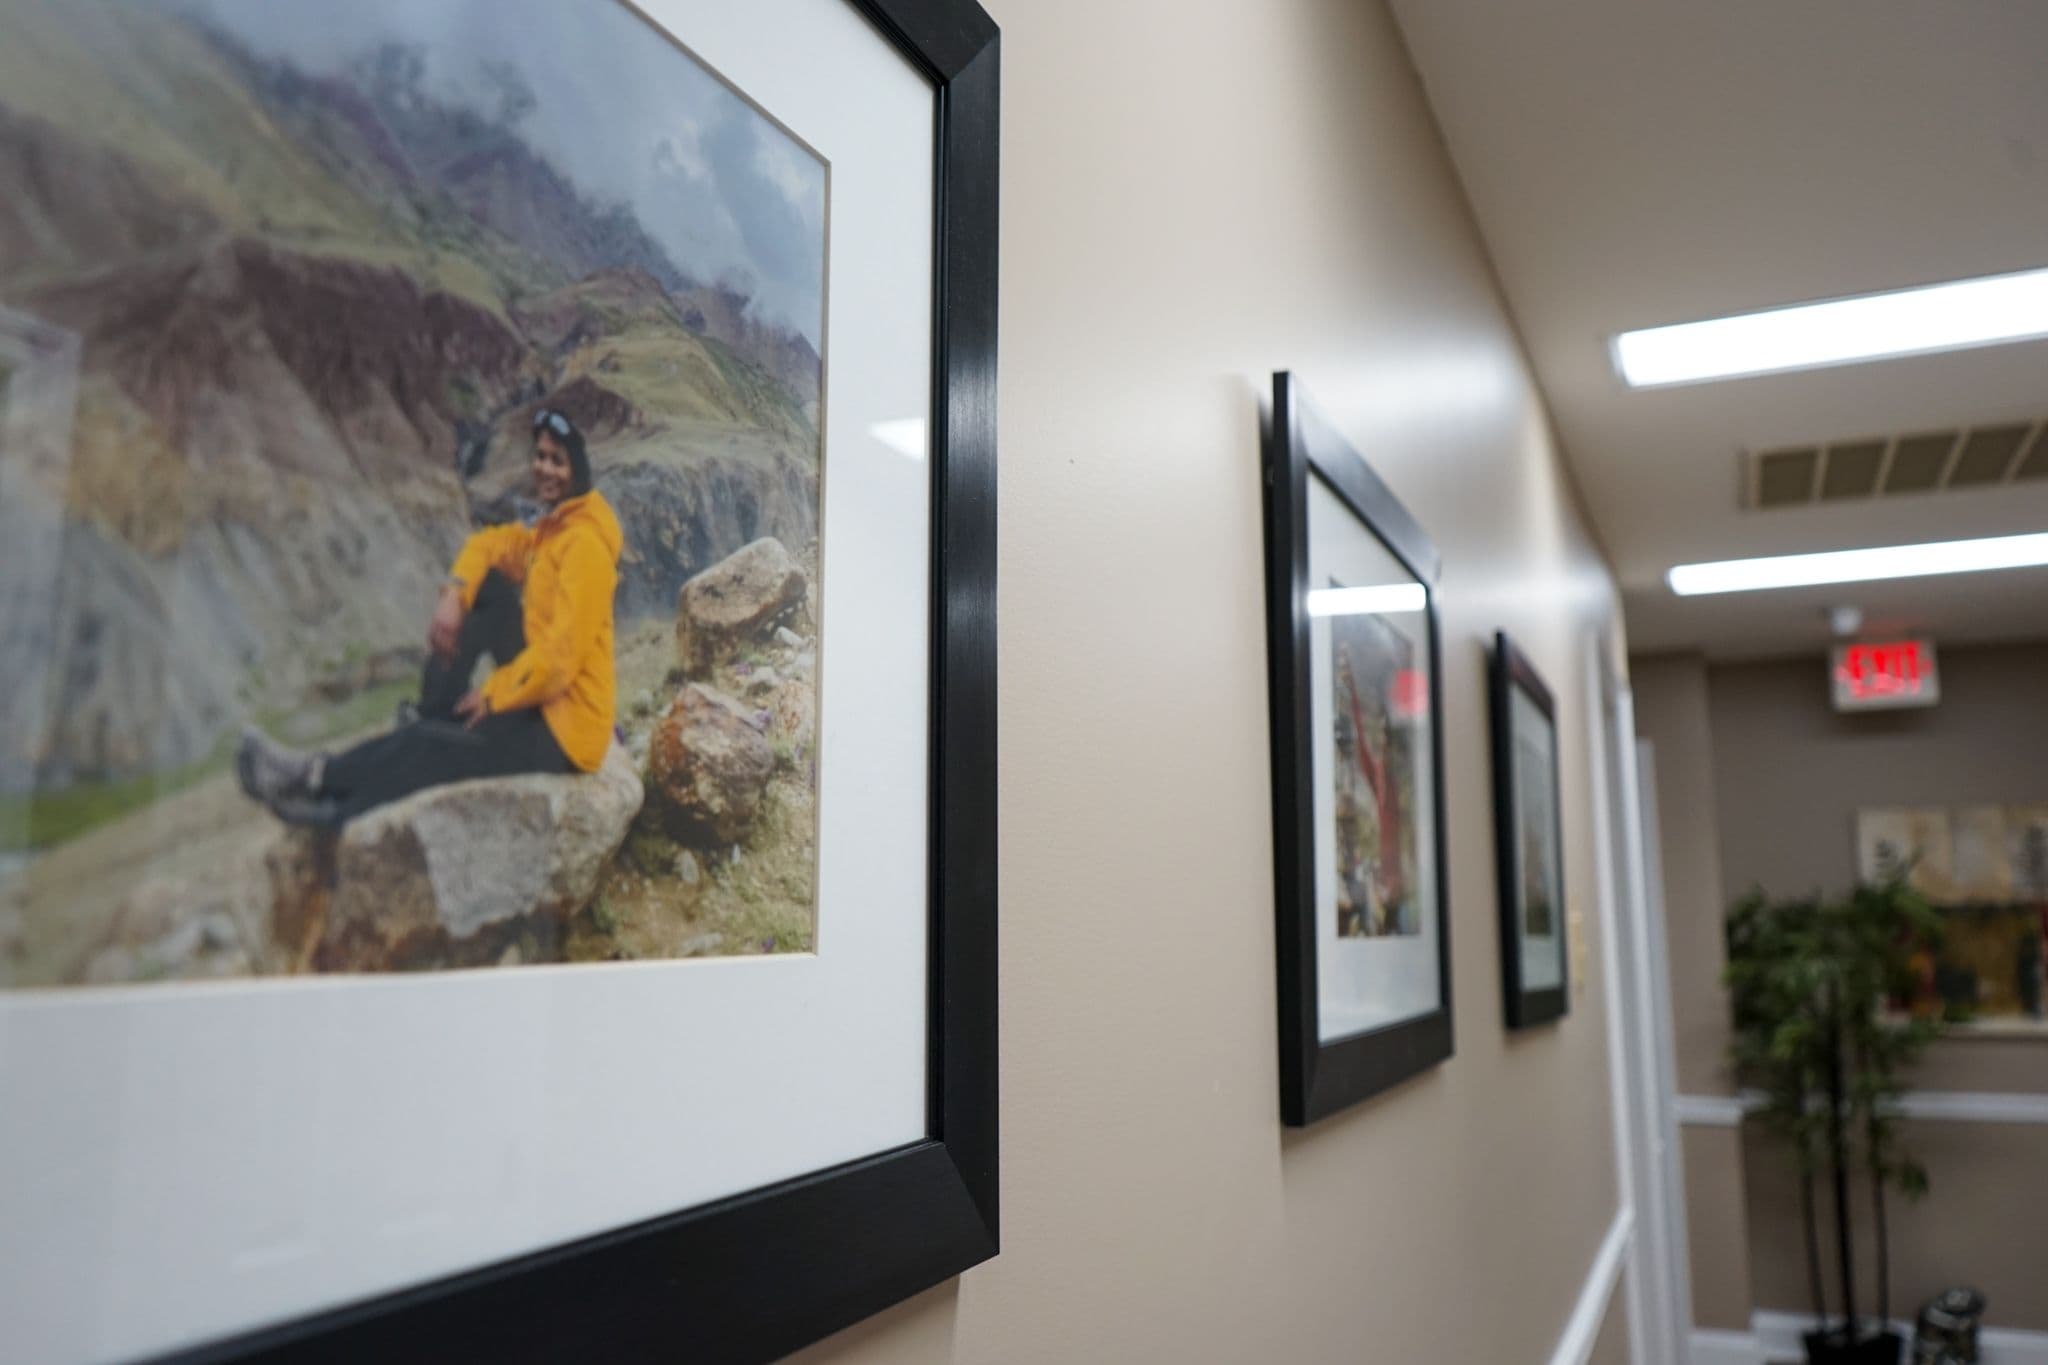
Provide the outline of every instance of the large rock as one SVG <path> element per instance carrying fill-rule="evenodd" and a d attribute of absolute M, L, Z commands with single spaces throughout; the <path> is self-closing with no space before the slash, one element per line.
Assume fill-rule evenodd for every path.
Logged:
<path fill-rule="evenodd" d="M 781 541 L 766 538 L 754 541 L 690 579 L 680 591 L 676 627 L 679 661 L 687 674 L 701 675 L 744 642 L 767 635 L 803 605 L 808 588 L 807 576 Z"/>
<path fill-rule="evenodd" d="M 774 766 L 773 750 L 756 723 L 761 717 L 733 698 L 697 683 L 685 686 L 653 728 L 648 758 L 648 811 L 659 819 L 665 832 L 679 842 L 701 846 L 722 846 L 740 842 L 753 822 Z"/>
<path fill-rule="evenodd" d="M 465 782 L 432 788 L 368 813 L 347 825 L 333 848 L 333 888 L 314 960 L 322 970 L 377 970 L 410 965 L 470 965 L 498 960 L 508 942 L 527 932 L 550 941 L 593 894 L 604 866 L 622 842 L 643 801 L 643 788 L 628 756 L 615 744 L 597 773 L 571 776 L 536 775 Z"/>
<path fill-rule="evenodd" d="M 434 787 L 367 813 L 336 833 L 275 828 L 231 851 L 202 876 L 147 878 L 126 897 L 107 941 L 84 968 L 86 980 L 102 981 L 319 971 L 375 971 L 495 964 L 524 937 L 548 951 L 558 944 L 567 920 L 589 901 L 604 869 L 640 809 L 644 790 L 628 754 L 615 745 L 597 773 L 483 779 Z"/>

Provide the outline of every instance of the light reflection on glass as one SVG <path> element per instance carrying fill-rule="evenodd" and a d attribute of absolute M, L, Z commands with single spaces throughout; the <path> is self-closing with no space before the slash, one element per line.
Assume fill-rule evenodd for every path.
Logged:
<path fill-rule="evenodd" d="M 926 421 L 921 418 L 905 418 L 881 421 L 870 425 L 870 434 L 884 445 L 914 461 L 923 461 L 927 450 Z"/>
<path fill-rule="evenodd" d="M 1424 610 L 1427 604 L 1426 590 L 1421 584 L 1413 583 L 1390 584 L 1313 589 L 1307 593 L 1306 606 L 1310 617 L 1324 617 L 1365 614 L 1390 615 L 1416 613 Z"/>

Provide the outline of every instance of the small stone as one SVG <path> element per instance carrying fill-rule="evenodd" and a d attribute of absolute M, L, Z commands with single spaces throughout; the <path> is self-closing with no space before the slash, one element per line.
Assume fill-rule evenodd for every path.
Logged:
<path fill-rule="evenodd" d="M 224 910 L 214 910 L 200 919 L 200 931 L 206 948 L 217 951 L 238 947 L 241 941 L 241 931 L 233 916 Z"/>
<path fill-rule="evenodd" d="M 808 675 L 814 670 L 816 663 L 816 652 L 813 648 L 804 650 L 797 655 L 790 665 L 793 672 L 802 675 Z"/>
<path fill-rule="evenodd" d="M 654 728 L 648 766 L 648 799 L 652 813 L 661 819 L 670 837 L 680 843 L 713 847 L 738 842 L 751 827 L 774 765 L 773 751 L 755 723 L 755 713 L 737 700 L 698 684 L 685 687 Z"/>
<path fill-rule="evenodd" d="M 722 946 L 725 936 L 717 931 L 695 935 L 679 944 L 676 955 L 683 957 L 704 955 L 712 953 Z"/>
<path fill-rule="evenodd" d="M 730 849 L 730 863 L 735 866 L 739 865 L 742 859 L 742 854 L 740 846 L 736 844 Z"/>
<path fill-rule="evenodd" d="M 496 965 L 503 967 L 517 966 L 522 965 L 523 959 L 518 943 L 514 942 L 507 945 L 499 957 Z"/>
<path fill-rule="evenodd" d="M 675 873 L 684 884 L 694 886 L 700 881 L 701 869 L 695 854 L 685 849 L 677 855 L 674 864 Z"/>
<path fill-rule="evenodd" d="M 800 649 L 804 642 L 803 637 L 786 626 L 778 626 L 774 633 L 774 637 L 777 642 L 791 649 Z"/>
<path fill-rule="evenodd" d="M 200 961 L 200 975 L 209 978 L 226 978 L 253 975 L 257 966 L 247 953 L 238 947 L 228 951 L 209 955 Z"/>
<path fill-rule="evenodd" d="M 752 697 L 766 695 L 779 686 L 781 679 L 772 667 L 763 666 L 752 673 L 749 678 L 745 690 L 748 696 Z"/>
<path fill-rule="evenodd" d="M 175 969 L 188 963 L 197 956 L 204 939 L 204 928 L 199 920 L 186 920 L 148 946 L 147 954 L 169 968 Z"/>
<path fill-rule="evenodd" d="M 702 675 L 720 659 L 731 656 L 744 641 L 766 635 L 780 618 L 803 607 L 808 591 L 808 578 L 780 541 L 766 537 L 753 542 L 692 578 L 681 590 L 678 601 L 676 635 L 679 665 L 694 675 Z"/>
<path fill-rule="evenodd" d="M 814 738 L 816 727 L 816 688 L 808 681 L 788 680 L 770 697 L 771 721 L 768 733 L 774 738 L 786 740 L 799 745 L 806 745 Z"/>
<path fill-rule="evenodd" d="M 125 983 L 135 979 L 138 963 L 136 954 L 126 946 L 116 945 L 98 952 L 92 959 L 85 970 L 84 979 L 87 984 L 106 984 Z"/>

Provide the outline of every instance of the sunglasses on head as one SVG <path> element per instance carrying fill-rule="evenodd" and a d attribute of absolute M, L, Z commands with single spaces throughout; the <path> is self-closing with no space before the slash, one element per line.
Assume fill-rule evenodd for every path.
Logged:
<path fill-rule="evenodd" d="M 552 431 L 558 436 L 566 438 L 574 432 L 574 426 L 566 416 L 555 410 L 543 408 L 535 413 L 532 423 L 532 429 L 536 434 L 544 428 Z"/>

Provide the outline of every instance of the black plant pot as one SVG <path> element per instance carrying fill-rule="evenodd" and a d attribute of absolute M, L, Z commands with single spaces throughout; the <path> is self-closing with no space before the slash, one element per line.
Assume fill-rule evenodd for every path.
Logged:
<path fill-rule="evenodd" d="M 1833 1329 L 1826 1331 L 1805 1333 L 1803 1337 L 1808 1365 L 1900 1365 L 1904 1344 L 1903 1337 L 1891 1330 L 1852 1341 L 1846 1329 Z"/>

